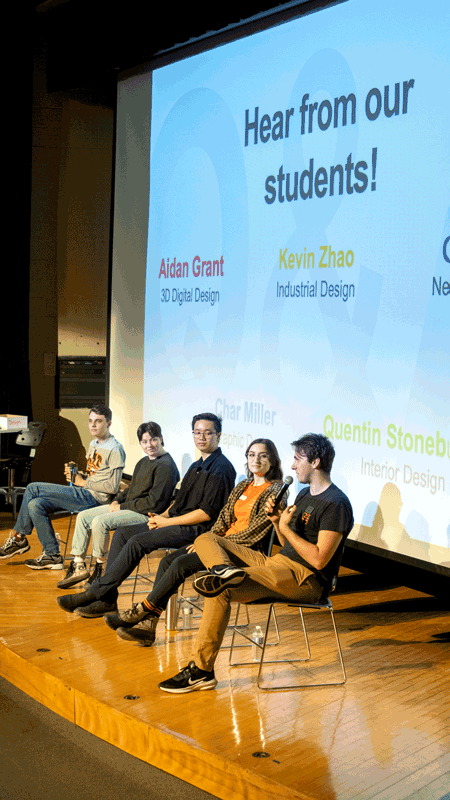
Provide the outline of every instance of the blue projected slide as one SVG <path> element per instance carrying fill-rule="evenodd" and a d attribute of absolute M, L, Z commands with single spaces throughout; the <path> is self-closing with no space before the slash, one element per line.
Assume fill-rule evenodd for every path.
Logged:
<path fill-rule="evenodd" d="M 284 470 L 290 472 L 292 439 L 310 430 L 326 433 L 338 451 L 332 478 L 352 499 L 356 523 L 353 539 L 433 563 L 450 566 L 449 298 L 450 294 L 450 108 L 449 10 L 447 0 L 431 0 L 427 3 L 350 0 L 344 3 L 155 70 L 153 74 L 150 181 L 150 208 L 146 287 L 144 408 L 179 440 L 178 457 L 192 449 L 188 423 L 193 413 L 210 409 L 223 417 L 222 448 L 242 474 L 244 449 L 254 436 L 272 437 L 282 453 Z"/>

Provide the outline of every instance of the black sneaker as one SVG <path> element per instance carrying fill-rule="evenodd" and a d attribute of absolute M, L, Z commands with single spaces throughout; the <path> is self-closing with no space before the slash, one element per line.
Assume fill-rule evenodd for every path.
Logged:
<path fill-rule="evenodd" d="M 12 532 L 5 542 L 0 548 L 0 559 L 6 559 L 26 552 L 30 550 L 27 538 L 23 537 L 19 539 Z"/>
<path fill-rule="evenodd" d="M 54 555 L 48 555 L 44 552 L 39 556 L 35 559 L 30 559 L 25 561 L 25 565 L 30 568 L 36 570 L 46 569 L 55 570 L 63 570 L 63 559 L 60 554 Z"/>
<path fill-rule="evenodd" d="M 86 618 L 96 618 L 101 617 L 108 613 L 112 613 L 117 612 L 117 602 L 115 601 L 111 603 L 103 600 L 96 600 L 87 605 L 78 607 L 75 613 L 79 616 Z"/>
<path fill-rule="evenodd" d="M 57 587 L 65 589 L 84 581 L 89 575 L 89 571 L 84 562 L 77 563 L 73 559 L 70 563 L 64 579 L 57 583 Z"/>
<path fill-rule="evenodd" d="M 156 637 L 156 629 L 159 619 L 159 617 L 148 616 L 130 628 L 120 627 L 116 629 L 117 635 L 124 640 L 136 642 L 139 646 L 152 646 Z"/>
<path fill-rule="evenodd" d="M 172 678 L 157 684 L 161 690 L 171 693 L 186 693 L 201 690 L 213 689 L 218 684 L 213 671 L 209 672 L 199 669 L 193 660 L 183 670 Z"/>
<path fill-rule="evenodd" d="M 88 585 L 91 585 L 99 579 L 101 578 L 105 570 L 105 564 L 96 562 L 95 566 L 87 582 Z"/>
<path fill-rule="evenodd" d="M 145 619 L 150 614 L 143 609 L 142 603 L 134 603 L 131 609 L 118 611 L 116 614 L 106 614 L 104 618 L 106 623 L 112 630 L 116 630 L 119 628 L 130 628 L 134 626 L 139 622 Z"/>
<path fill-rule="evenodd" d="M 195 579 L 193 583 L 196 591 L 201 595 L 208 597 L 215 597 L 228 588 L 235 588 L 241 585 L 247 576 L 245 570 L 229 565 L 219 565 L 211 568 L 210 572 Z"/>

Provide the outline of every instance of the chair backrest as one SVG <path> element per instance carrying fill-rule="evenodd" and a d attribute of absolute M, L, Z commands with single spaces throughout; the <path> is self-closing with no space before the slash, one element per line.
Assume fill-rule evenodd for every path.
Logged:
<path fill-rule="evenodd" d="M 35 422 L 30 422 L 27 428 L 21 431 L 16 438 L 16 443 L 23 446 L 27 446 L 31 448 L 35 448 L 40 444 L 47 426 L 47 423 Z"/>
<path fill-rule="evenodd" d="M 346 540 L 344 540 L 333 557 L 335 560 L 333 577 L 331 579 L 328 591 L 325 590 L 323 597 L 326 598 L 333 592 L 335 591 L 338 579 L 338 575 L 341 563 Z"/>

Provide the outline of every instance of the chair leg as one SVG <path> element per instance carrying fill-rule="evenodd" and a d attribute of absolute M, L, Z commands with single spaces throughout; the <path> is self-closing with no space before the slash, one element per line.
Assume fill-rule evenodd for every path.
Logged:
<path fill-rule="evenodd" d="M 279 684 L 263 685 L 262 680 L 263 664 L 284 663 L 303 663 L 311 661 L 311 652 L 302 610 L 299 606 L 302 627 L 309 656 L 305 659 L 286 659 L 264 660 L 265 651 L 270 618 L 270 610 L 269 612 L 263 644 L 257 680 L 258 688 L 264 691 L 283 690 L 297 688 L 312 688 L 326 686 L 336 686 L 343 685 L 346 681 L 346 674 L 340 642 L 335 622 L 334 613 L 331 604 L 315 609 L 318 611 L 329 611 L 330 613 L 341 670 L 342 679 L 338 681 L 328 681 L 303 683 Z"/>
<path fill-rule="evenodd" d="M 237 666 L 250 665 L 256 663 L 253 661 L 241 661 L 232 663 L 233 649 L 247 647 L 254 644 L 253 638 L 241 629 L 247 627 L 250 623 L 248 607 L 245 603 L 247 618 L 247 623 L 243 626 L 237 625 L 242 603 L 238 605 L 234 624 L 231 626 L 233 629 L 232 637 L 230 646 L 229 661 L 230 666 Z M 274 646 L 279 644 L 281 640 L 275 609 L 272 604 L 268 615 L 263 645 L 256 644 L 259 647 L 265 647 L 269 628 L 270 620 L 273 620 L 276 637 L 276 641 L 267 643 L 267 646 Z M 235 645 L 235 635 L 237 634 L 246 639 L 249 644 Z"/>
<path fill-rule="evenodd" d="M 63 558 L 63 561 L 65 561 L 67 556 L 67 551 L 69 543 L 70 536 L 73 518 L 75 514 L 71 513 L 69 521 L 69 525 L 67 533 L 67 537 L 65 542 Z"/>
<path fill-rule="evenodd" d="M 304 605 L 303 607 L 295 604 L 287 603 L 282 604 L 298 608 L 300 617 L 300 622 L 306 650 L 306 658 L 287 658 L 265 659 L 266 649 L 269 645 L 268 638 L 270 622 L 273 618 L 279 641 L 279 632 L 274 607 L 277 603 L 268 601 L 269 609 L 262 644 L 256 644 L 261 650 L 257 680 L 258 688 L 265 691 L 279 690 L 320 686 L 337 686 L 346 683 L 346 675 L 342 652 L 332 606 L 330 602 L 315 606 Z M 328 611 L 330 615 L 341 672 L 341 679 L 337 681 L 330 681 L 283 684 L 273 682 L 269 685 L 264 684 L 262 676 L 264 665 L 285 663 L 294 664 L 301 664 L 312 663 L 312 657 L 308 634 L 302 607 L 317 611 Z M 242 661 L 233 663 L 232 659 L 235 639 L 235 635 L 238 634 L 246 639 L 249 644 L 255 644 L 250 636 L 236 625 L 239 613 L 238 607 L 233 633 L 229 658 L 230 666 L 250 665 L 254 661 Z"/>
<path fill-rule="evenodd" d="M 150 570 L 149 555 L 150 554 L 146 553 L 147 569 L 147 575 L 139 575 L 140 565 L 141 562 L 137 565 L 134 581 L 132 593 L 132 604 L 134 603 L 137 586 L 138 579 L 144 581 L 146 581 L 152 585 L 153 585 L 154 581 L 149 578 Z"/>
<path fill-rule="evenodd" d="M 69 524 L 67 533 L 66 540 L 64 540 L 60 537 L 58 533 L 56 533 L 56 537 L 60 545 L 64 545 L 63 562 L 67 559 L 67 551 L 69 544 L 72 522 L 76 512 L 67 512 L 70 513 Z"/>

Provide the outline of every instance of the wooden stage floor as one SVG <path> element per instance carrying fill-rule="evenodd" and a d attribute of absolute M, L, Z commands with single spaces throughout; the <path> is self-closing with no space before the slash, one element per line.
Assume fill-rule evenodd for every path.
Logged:
<path fill-rule="evenodd" d="M 62 572 L 29 570 L 23 560 L 40 554 L 37 539 L 33 533 L 29 554 L 0 562 L 0 674 L 23 691 L 68 720 L 121 749 L 224 800 L 274 800 L 281 798 L 324 800 L 441 800 L 450 793 L 450 620 L 446 602 L 401 586 L 389 586 L 344 568 L 333 601 L 347 672 L 347 683 L 343 686 L 264 693 L 256 688 L 256 666 L 229 668 L 227 649 L 222 649 L 216 665 L 217 689 L 178 696 L 160 692 L 156 684 L 186 665 L 194 630 L 168 634 L 160 623 L 156 644 L 144 649 L 118 638 L 101 619 L 88 620 L 63 612 L 55 603 Z M 323 674 L 332 674 L 336 664 L 327 665 L 324 645 L 323 617 L 310 620 Z M 294 611 L 283 610 L 279 617 L 284 633 L 283 644 L 274 649 L 282 655 L 292 652 Z M 252 609 L 252 626 L 263 618 L 263 609 Z M 55 525 L 63 537 L 68 521 L 61 519 Z M 128 608 L 131 598 L 122 594 L 119 605 Z"/>

